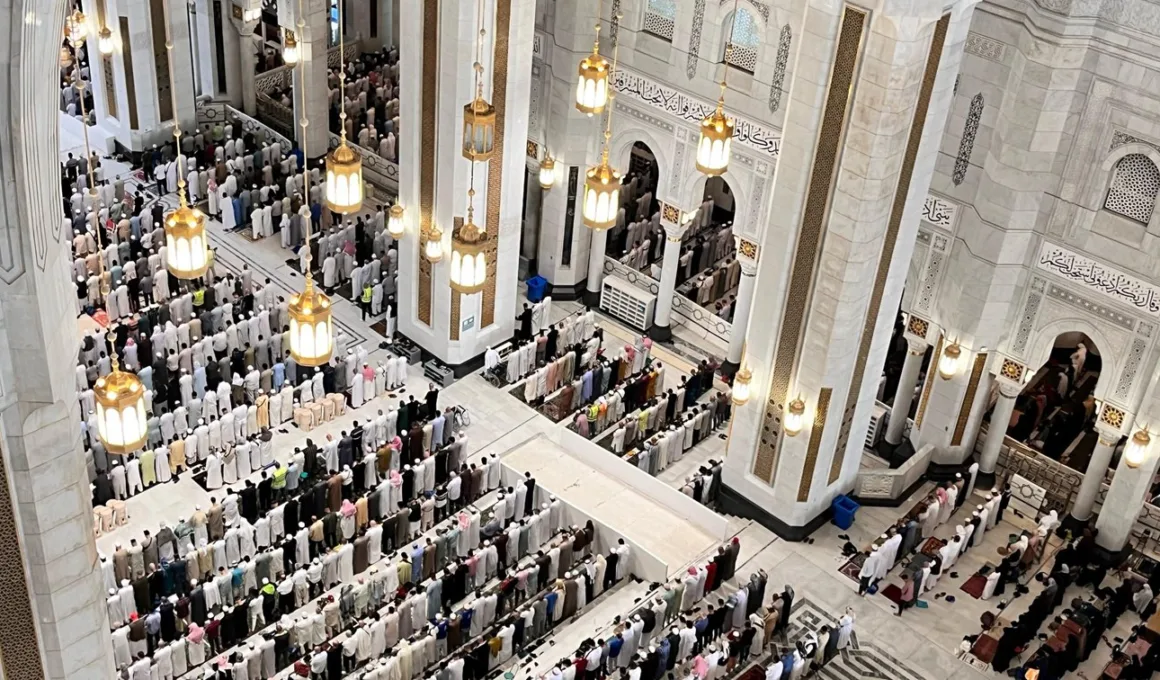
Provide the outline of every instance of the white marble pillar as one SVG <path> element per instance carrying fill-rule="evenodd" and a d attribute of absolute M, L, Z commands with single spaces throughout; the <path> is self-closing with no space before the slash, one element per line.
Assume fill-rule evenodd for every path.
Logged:
<path fill-rule="evenodd" d="M 675 289 L 682 240 L 685 230 L 685 226 L 665 224 L 666 240 L 662 262 L 662 268 L 656 305 L 654 325 L 649 333 L 654 340 L 664 341 L 670 340 L 672 336 L 671 321 L 672 302 Z"/>
<path fill-rule="evenodd" d="M 913 400 L 918 377 L 926 350 L 926 343 L 917 340 L 908 338 L 908 348 L 891 410 L 885 437 L 887 444 L 896 445 L 901 443 L 903 434 Z"/>
<path fill-rule="evenodd" d="M 399 332 L 453 367 L 467 367 L 489 347 L 510 339 L 518 312 L 517 295 L 522 214 L 527 169 L 526 142 L 534 33 L 534 0 L 484 0 L 483 5 L 482 95 L 496 110 L 495 148 L 490 160 L 473 163 L 463 156 L 463 108 L 476 94 L 475 63 L 479 30 L 476 4 L 441 0 L 409 0 L 401 4 L 400 85 L 400 123 L 405 133 L 399 142 L 400 201 L 408 212 L 408 235 L 400 241 Z M 469 188 L 474 186 L 474 223 L 488 230 L 488 278 L 480 292 L 462 293 L 450 288 L 452 233 L 457 220 L 466 218 Z M 433 265 L 422 258 L 425 241 L 437 229 L 443 234 L 443 259 Z"/>
<path fill-rule="evenodd" d="M 1116 469 L 1110 488 L 1101 506 L 1095 525 L 1099 533 L 1095 539 L 1099 546 L 1111 552 L 1119 552 L 1127 546 L 1136 522 L 1144 504 L 1148 499 L 1154 477 L 1160 464 L 1160 456 L 1156 455 L 1156 444 L 1154 439 L 1147 449 L 1143 463 L 1137 467 L 1130 467 L 1122 458 Z"/>
<path fill-rule="evenodd" d="M 598 307 L 601 293 L 604 274 L 603 268 L 607 243 L 607 231 L 591 231 L 591 242 L 588 261 L 588 272 L 586 283 L 585 303 L 591 307 Z"/>
<path fill-rule="evenodd" d="M 305 26 L 299 24 L 297 3 L 291 2 L 291 12 L 299 41 L 300 57 L 304 63 L 294 69 L 293 79 L 294 135 L 307 158 L 316 159 L 326 154 L 329 149 L 329 100 L 327 54 L 328 56 L 329 4 L 326 0 L 303 0 Z M 302 135 L 300 121 L 303 115 L 303 97 L 301 88 L 305 88 L 305 110 L 309 123 L 307 127 L 305 140 L 299 139 Z M 250 69 L 249 83 L 253 84 L 252 63 L 248 68 L 243 57 L 243 94 L 246 90 L 246 68 Z M 246 51 L 245 38 L 241 50 Z"/>
<path fill-rule="evenodd" d="M 1081 522 L 1086 522 L 1091 516 L 1096 499 L 1097 499 L 1116 446 L 1121 436 L 1118 431 L 1109 431 L 1097 425 L 1098 439 L 1097 445 L 1093 451 L 1079 489 L 1071 508 L 1070 515 L 1075 519 Z M 1121 464 L 1124 468 L 1128 466 Z"/>
<path fill-rule="evenodd" d="M 726 365 L 731 366 L 732 372 L 739 368 L 743 355 L 750 314 L 753 305 L 757 268 L 756 264 L 742 261 L 741 272 L 733 318 Z"/>
<path fill-rule="evenodd" d="M 984 474 L 994 474 L 1019 391 L 1017 387 L 1005 384 L 1001 382 L 999 388 L 999 394 L 991 416 L 979 461 L 979 473 Z"/>
<path fill-rule="evenodd" d="M 14 0 L 0 7 L 0 23 L 11 28 L 0 35 L 0 94 L 5 102 L 0 124 L 5 162 L 0 164 L 0 184 L 9 188 L 0 202 L 0 509 L 0 568 L 6 625 L 0 627 L 0 677 L 112 680 L 117 677 L 93 527 L 89 481 L 81 441 L 79 404 L 71 368 L 79 349 L 74 295 L 70 293 L 70 249 L 61 232 L 58 106 L 59 53 L 65 7 L 32 0 Z"/>
<path fill-rule="evenodd" d="M 255 22 L 236 22 L 239 40 L 239 78 L 241 86 L 241 100 L 243 112 L 250 116 L 256 116 L 257 112 L 255 79 L 256 79 L 256 48 L 254 38 Z"/>
<path fill-rule="evenodd" d="M 539 185 L 538 170 L 526 172 L 525 183 L 525 212 L 522 227 L 520 246 L 521 268 L 526 270 L 529 277 L 535 270 L 535 264 L 538 248 L 538 238 L 541 225 L 541 217 L 543 210 L 543 205 L 547 192 Z"/>

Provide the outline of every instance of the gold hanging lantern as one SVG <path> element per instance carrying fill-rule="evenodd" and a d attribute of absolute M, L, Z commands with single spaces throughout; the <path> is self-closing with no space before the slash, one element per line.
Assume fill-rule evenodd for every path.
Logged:
<path fill-rule="evenodd" d="M 539 173 L 539 183 L 542 189 L 546 190 L 550 190 L 554 185 L 556 177 L 555 168 L 555 161 L 550 156 L 546 155 L 541 162 Z"/>
<path fill-rule="evenodd" d="M 939 375 L 945 380 L 949 380 L 955 376 L 958 370 L 962 352 L 961 347 L 957 342 L 953 342 L 944 348 L 942 356 L 939 361 L 938 368 Z"/>
<path fill-rule="evenodd" d="M 144 447 L 148 434 L 144 387 L 135 374 L 120 371 L 114 357 L 113 372 L 97 380 L 94 389 L 98 435 L 107 452 L 113 454 L 127 454 Z"/>
<path fill-rule="evenodd" d="M 750 400 L 750 386 L 752 378 L 752 372 L 744 366 L 735 374 L 732 386 L 732 400 L 735 406 L 743 406 Z"/>
<path fill-rule="evenodd" d="M 580 60 L 578 70 L 578 79 L 575 100 L 576 109 L 589 116 L 603 112 L 609 100 L 610 63 L 599 52 L 601 26 L 599 22 L 602 15 L 603 1 L 598 4 L 597 23 L 595 27 L 596 34 L 592 53 Z"/>
<path fill-rule="evenodd" d="M 473 294 L 482 290 L 487 278 L 487 268 L 486 251 L 488 240 L 487 233 L 474 223 L 472 202 L 475 190 L 471 189 L 469 193 L 468 220 L 452 233 L 451 269 L 449 279 L 451 288 L 463 294 Z"/>
<path fill-rule="evenodd" d="M 426 259 L 433 264 L 440 262 L 443 256 L 443 246 L 442 242 L 443 236 L 442 230 L 437 227 L 432 226 L 430 230 L 428 240 L 426 241 L 424 251 Z"/>
<path fill-rule="evenodd" d="M 65 32 L 67 38 L 74 47 L 78 49 L 84 45 L 87 36 L 86 15 L 77 7 L 67 18 Z"/>
<path fill-rule="evenodd" d="M 361 208 L 363 199 L 363 181 L 361 159 L 357 153 L 347 144 L 344 135 L 339 145 L 326 156 L 326 182 L 325 189 L 327 205 L 331 211 L 343 214 L 355 213 Z"/>
<path fill-rule="evenodd" d="M 1123 456 L 1124 462 L 1131 468 L 1137 468 L 1146 461 L 1151 439 L 1147 428 L 1136 431 L 1126 447 Z"/>
<path fill-rule="evenodd" d="M 297 41 L 293 32 L 286 29 L 283 33 L 284 37 L 283 58 L 284 63 L 292 66 L 297 63 L 300 57 L 300 52 Z"/>
<path fill-rule="evenodd" d="M 473 101 L 464 106 L 463 155 L 466 159 L 473 161 L 485 161 L 491 158 L 494 150 L 494 135 L 496 120 L 496 112 L 494 107 L 483 98 L 480 93 Z"/>
<path fill-rule="evenodd" d="M 621 175 L 609 166 L 607 150 L 603 153 L 601 163 L 587 170 L 582 209 L 582 219 L 585 226 L 596 231 L 605 231 L 615 226 L 619 207 L 619 194 L 621 186 Z"/>
<path fill-rule="evenodd" d="M 179 279 L 188 280 L 199 278 L 205 274 L 209 267 L 209 250 L 205 227 L 206 217 L 199 209 L 188 207 L 183 190 L 179 197 L 179 207 L 165 218 L 164 228 L 166 239 L 166 266 L 168 271 Z"/>
<path fill-rule="evenodd" d="M 728 168 L 731 155 L 731 140 L 734 133 L 735 122 L 723 114 L 723 99 L 718 102 L 716 110 L 702 120 L 700 127 L 700 137 L 697 149 L 696 160 L 696 167 L 702 173 L 710 177 L 723 175 Z"/>
<path fill-rule="evenodd" d="M 110 29 L 106 26 L 101 28 L 98 37 L 98 48 L 101 54 L 105 56 L 112 55 L 116 47 L 116 42 Z"/>
<path fill-rule="evenodd" d="M 800 433 L 803 428 L 804 424 L 805 403 L 800 396 L 792 401 L 788 404 L 786 415 L 784 421 L 784 429 L 787 435 L 793 437 Z"/>
<path fill-rule="evenodd" d="M 308 277 L 303 291 L 292 296 L 288 306 L 290 321 L 290 353 L 298 365 L 312 367 L 324 365 L 330 360 L 333 351 L 331 309 L 331 303 L 328 297 L 314 286 L 313 277 Z"/>
<path fill-rule="evenodd" d="M 397 240 L 405 236 L 404 209 L 397 201 L 389 209 L 387 224 L 387 230 L 391 237 Z"/>
<path fill-rule="evenodd" d="M 363 180 L 361 158 L 346 142 L 345 109 L 346 96 L 341 95 L 342 107 L 340 113 L 340 144 L 326 156 L 326 174 L 325 193 L 327 205 L 331 211 L 341 214 L 355 213 L 361 208 L 363 199 Z M 344 2 L 340 1 L 338 18 L 340 55 L 339 66 L 340 92 L 345 93 L 345 82 L 346 76 L 343 39 L 343 19 L 342 15 Z"/>

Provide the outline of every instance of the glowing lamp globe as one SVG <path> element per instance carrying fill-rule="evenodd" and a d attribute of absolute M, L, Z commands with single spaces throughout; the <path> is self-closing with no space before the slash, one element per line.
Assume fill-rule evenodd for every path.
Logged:
<path fill-rule="evenodd" d="M 387 226 L 387 230 L 391 237 L 397 240 L 405 234 L 404 211 L 402 206 L 397 202 L 389 208 Z"/>
<path fill-rule="evenodd" d="M 477 95 L 473 101 L 464 106 L 463 119 L 463 156 L 470 161 L 485 161 L 491 158 L 494 148 L 496 117 L 496 109 L 482 97 Z"/>
<path fill-rule="evenodd" d="M 1130 468 L 1137 468 L 1145 462 L 1150 444 L 1150 435 L 1146 429 L 1141 429 L 1134 434 L 1125 449 L 1123 456 L 1124 461 Z"/>
<path fill-rule="evenodd" d="M 294 65 L 299 61 L 300 53 L 296 39 L 293 33 L 289 31 L 285 31 L 284 38 L 284 44 L 282 56 L 285 63 L 289 65 Z"/>
<path fill-rule="evenodd" d="M 442 243 L 443 235 L 441 230 L 436 227 L 432 227 L 428 239 L 425 244 L 424 251 L 425 256 L 428 261 L 434 264 L 442 260 L 443 254 L 443 247 Z"/>
<path fill-rule="evenodd" d="M 555 161 L 550 157 L 545 155 L 544 159 L 541 161 L 539 173 L 539 182 L 542 189 L 549 190 L 554 186 L 555 180 Z"/>
<path fill-rule="evenodd" d="M 593 53 L 580 61 L 578 71 L 579 75 L 576 92 L 575 107 L 580 111 L 590 116 L 603 112 L 608 102 L 609 96 L 609 82 L 610 63 L 594 49 Z"/>
<path fill-rule="evenodd" d="M 700 127 L 700 137 L 697 150 L 696 161 L 696 167 L 702 173 L 708 176 L 718 176 L 724 173 L 728 169 L 731 153 L 731 141 L 734 131 L 734 122 L 725 115 L 719 105 L 716 110 L 702 120 Z"/>
<path fill-rule="evenodd" d="M 784 422 L 784 429 L 787 435 L 791 436 L 795 436 L 801 432 L 804 424 L 805 403 L 800 397 L 793 400 L 788 406 Z"/>
<path fill-rule="evenodd" d="M 619 205 L 619 193 L 621 185 L 621 175 L 609 166 L 605 157 L 600 164 L 587 170 L 582 209 L 582 220 L 587 227 L 596 231 L 605 231 L 615 226 Z"/>
<path fill-rule="evenodd" d="M 118 370 L 113 371 L 96 382 L 94 389 L 98 435 L 107 452 L 114 454 L 127 454 L 142 448 L 146 442 L 148 434 L 144 387 L 136 375 Z"/>
<path fill-rule="evenodd" d="M 473 294 L 481 291 L 487 279 L 486 249 L 488 241 L 486 232 L 473 223 L 470 214 L 468 220 L 457 230 L 453 232 L 452 241 L 451 267 L 449 284 L 452 289 L 464 294 Z"/>
<path fill-rule="evenodd" d="M 191 208 L 182 201 L 180 207 L 165 218 L 164 229 L 166 237 L 166 266 L 169 272 L 179 279 L 190 280 L 203 276 L 209 267 L 210 259 L 204 213 L 195 208 Z"/>
<path fill-rule="evenodd" d="M 327 205 L 331 211 L 341 214 L 355 213 L 361 208 L 363 200 L 363 180 L 361 158 L 344 140 L 326 156 L 326 179 L 325 190 Z"/>
<path fill-rule="evenodd" d="M 116 44 L 112 32 L 107 26 L 100 29 L 98 37 L 98 47 L 101 54 L 105 56 L 111 56 L 115 50 Z"/>
<path fill-rule="evenodd" d="M 735 374 L 732 386 L 732 401 L 737 406 L 743 406 L 750 400 L 750 386 L 752 378 L 752 373 L 747 367 L 743 367 Z"/>
<path fill-rule="evenodd" d="M 952 343 L 944 349 L 943 354 L 939 361 L 938 368 L 939 375 L 946 380 L 952 379 L 958 370 L 961 354 L 961 348 L 958 343 Z"/>
<path fill-rule="evenodd" d="M 331 314 L 331 302 L 326 295 L 314 287 L 313 280 L 308 277 L 304 290 L 292 296 L 288 306 L 290 321 L 290 352 L 296 363 L 301 366 L 314 367 L 326 364 L 332 356 L 333 348 L 333 332 Z"/>

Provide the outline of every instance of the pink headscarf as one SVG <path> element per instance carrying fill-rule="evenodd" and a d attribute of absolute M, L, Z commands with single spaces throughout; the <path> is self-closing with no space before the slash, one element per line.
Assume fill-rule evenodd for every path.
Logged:
<path fill-rule="evenodd" d="M 402 482 L 402 478 L 400 473 L 396 470 L 391 470 L 389 474 L 389 480 L 392 487 L 397 488 L 401 487 Z"/>
<path fill-rule="evenodd" d="M 356 513 L 356 509 L 353 503 L 348 499 L 343 501 L 340 511 L 343 516 L 348 518 L 354 516 Z"/>
<path fill-rule="evenodd" d="M 197 644 L 202 642 L 204 638 L 204 629 L 193 622 L 189 626 L 187 637 L 190 642 Z"/>
<path fill-rule="evenodd" d="M 465 512 L 460 512 L 458 516 L 458 520 L 461 530 L 467 530 L 470 525 L 470 516 Z"/>
<path fill-rule="evenodd" d="M 369 381 L 373 381 L 375 377 L 375 372 L 373 368 L 368 365 L 365 365 L 362 371 L 364 380 Z"/>

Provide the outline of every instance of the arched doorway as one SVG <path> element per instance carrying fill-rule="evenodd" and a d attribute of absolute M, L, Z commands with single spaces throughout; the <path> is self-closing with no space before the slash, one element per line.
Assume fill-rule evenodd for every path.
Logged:
<path fill-rule="evenodd" d="M 736 247 L 732 232 L 732 227 L 735 210 L 735 196 L 727 181 L 720 177 L 712 177 L 706 181 L 697 215 L 685 235 L 677 274 L 678 292 L 723 319 L 731 322 L 736 304 L 736 290 L 740 281 L 740 264 L 736 258 Z"/>
<path fill-rule="evenodd" d="M 1094 393 L 1102 368 L 1101 352 L 1090 337 L 1080 332 L 1065 332 L 1056 337 L 1047 360 L 1032 376 L 1017 398 L 1007 432 L 1008 436 L 1049 457 L 1080 471 L 1085 471 L 1098 438 L 1093 426 L 1098 410 Z"/>
<path fill-rule="evenodd" d="M 665 239 L 659 221 L 659 202 L 656 197 L 659 174 L 659 167 L 654 153 L 645 142 L 637 141 L 632 146 L 629 157 L 629 167 L 622 180 L 622 187 L 620 195 L 621 207 L 624 212 L 623 225 L 619 225 L 610 232 L 607 251 L 622 262 L 647 274 L 651 271 L 651 265 L 662 257 Z"/>

